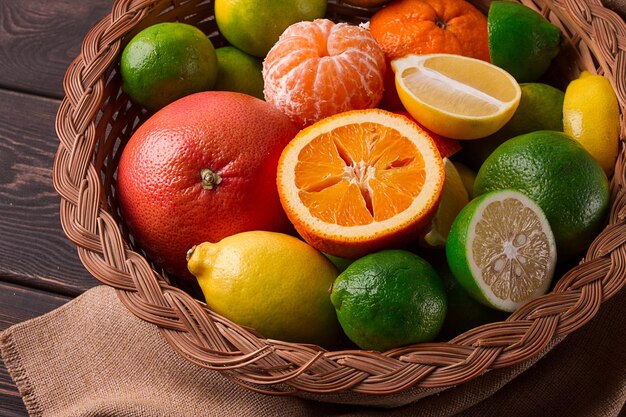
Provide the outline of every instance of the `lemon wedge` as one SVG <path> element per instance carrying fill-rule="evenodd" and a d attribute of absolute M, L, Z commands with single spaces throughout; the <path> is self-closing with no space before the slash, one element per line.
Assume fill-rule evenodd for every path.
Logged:
<path fill-rule="evenodd" d="M 475 139 L 487 136 L 497 131 L 510 120 L 518 106 L 521 96 L 521 88 L 515 79 L 503 69 L 484 61 L 459 55 L 443 54 L 429 54 L 425 55 L 409 55 L 392 61 L 391 65 L 395 75 L 396 86 L 398 94 L 407 111 L 419 122 L 429 129 L 443 136 L 456 139 Z"/>

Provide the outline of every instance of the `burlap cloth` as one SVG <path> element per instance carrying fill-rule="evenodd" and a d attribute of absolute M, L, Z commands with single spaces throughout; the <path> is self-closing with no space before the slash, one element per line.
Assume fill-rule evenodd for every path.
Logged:
<path fill-rule="evenodd" d="M 596 317 L 584 327 L 551 348 L 541 358 L 510 368 L 492 371 L 466 384 L 436 393 L 416 389 L 397 397 L 373 397 L 372 402 L 379 405 L 394 406 L 428 395 L 415 402 L 394 408 L 369 407 L 323 402 L 295 397 L 277 397 L 254 393 L 231 382 L 217 372 L 200 368 L 184 360 L 171 350 L 155 327 L 135 317 L 125 309 L 112 289 L 100 285 L 60 308 L 47 314 L 13 326 L 0 334 L 2 357 L 21 393 L 31 416 L 77 417 L 130 416 L 376 416 L 501 416 L 611 416 L 626 415 L 626 291 L 622 291 L 604 304 Z M 332 401 L 355 401 L 349 395 L 327 398 Z"/>

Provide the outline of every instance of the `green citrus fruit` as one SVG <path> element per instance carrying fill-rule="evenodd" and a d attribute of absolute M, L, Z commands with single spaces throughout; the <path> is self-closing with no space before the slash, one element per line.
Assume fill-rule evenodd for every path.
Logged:
<path fill-rule="evenodd" d="M 275 43 L 286 28 L 296 22 L 321 18 L 326 14 L 327 0 L 215 0 L 215 19 L 221 34 L 234 46 L 249 54 L 259 57 L 264 57 Z"/>
<path fill-rule="evenodd" d="M 188 24 L 167 22 L 153 25 L 143 30 L 133 37 L 124 49 L 121 56 L 120 69 L 123 82 L 122 88 L 134 101 L 150 110 L 155 111 L 184 96 L 211 89 L 215 83 L 217 72 L 217 60 L 214 48 L 210 40 L 197 28 Z"/>
<path fill-rule="evenodd" d="M 548 289 L 554 273 L 557 255 L 554 237 L 548 220 L 539 206 L 529 198 L 520 192 L 509 190 L 499 190 L 484 194 L 471 201 L 461 212 L 452 226 L 446 247 L 446 254 L 451 271 L 458 281 L 472 297 L 489 307 L 508 312 L 514 311 L 530 300 L 545 293 Z"/>
<path fill-rule="evenodd" d="M 501 67 L 515 77 L 518 82 L 533 82 L 543 75 L 550 65 L 554 57 L 559 53 L 562 38 L 560 29 L 551 23 L 538 13 L 523 4 L 509 1 L 492 1 L 488 13 L 488 39 L 491 62 L 495 65 Z"/>
<path fill-rule="evenodd" d="M 197 278 L 208 305 L 212 310 L 240 324 L 254 328 L 266 337 L 293 342 L 313 343 L 325 346 L 333 345 L 340 340 L 341 332 L 334 310 L 329 298 L 329 289 L 339 272 L 323 254 L 295 237 L 280 233 L 261 231 L 250 231 L 229 236 L 216 243 L 205 242 L 192 248 L 188 256 L 188 270 Z"/>
<path fill-rule="evenodd" d="M 499 131 L 485 138 L 464 142 L 463 148 L 465 159 L 477 170 L 487 157 L 501 144 L 508 139 L 524 134 L 540 130 L 546 130 L 563 131 L 563 107 L 564 93 L 559 89 L 543 83 L 524 83 L 520 85 L 522 93 L 520 103 L 511 120 Z"/>
<path fill-rule="evenodd" d="M 259 59 L 248 54 L 232 46 L 227 46 L 216 49 L 218 68 L 217 78 L 215 83 L 214 90 L 241 92 L 264 100 L 263 87 L 262 64 Z"/>
<path fill-rule="evenodd" d="M 323 254 L 337 267 L 337 269 L 341 272 L 345 271 L 345 269 L 354 262 L 354 259 L 344 258 L 336 256 L 326 253 Z"/>
<path fill-rule="evenodd" d="M 609 204 L 609 187 L 607 178 L 600 166 L 582 146 L 564 133 L 549 131 L 538 131 L 512 138 L 501 145 L 490 155 L 480 168 L 475 182 L 474 191 L 475 196 L 498 189 L 512 189 L 520 191 L 532 199 L 541 207 L 548 219 L 555 237 L 559 256 L 565 257 L 577 254 L 586 248 L 602 227 Z"/>
<path fill-rule="evenodd" d="M 445 318 L 447 303 L 443 283 L 431 265 L 420 257 L 410 252 L 401 250 L 385 250 L 367 255 L 354 261 L 334 282 L 331 293 L 331 301 L 335 308 L 340 323 L 347 337 L 363 349 L 382 351 L 407 344 L 430 341 L 436 337 Z"/>
<path fill-rule="evenodd" d="M 478 301 L 468 293 L 453 275 L 445 259 L 442 259 L 440 262 L 434 263 L 437 272 L 444 284 L 448 303 L 447 313 L 441 330 L 437 339 L 446 341 L 464 332 L 484 324 L 505 320 L 508 315 L 500 311 L 486 306 Z"/>
<path fill-rule="evenodd" d="M 620 122 L 620 112 L 617 98 L 610 82 L 607 78 L 584 71 L 579 78 L 571 82 L 566 89 L 563 107 L 563 115 L 564 131 L 580 143 L 600 163 L 608 177 L 612 174 L 618 154 Z"/>

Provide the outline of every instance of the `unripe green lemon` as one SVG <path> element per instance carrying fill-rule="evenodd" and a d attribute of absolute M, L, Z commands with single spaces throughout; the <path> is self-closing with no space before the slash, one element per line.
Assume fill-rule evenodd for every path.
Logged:
<path fill-rule="evenodd" d="M 523 4 L 510 1 L 492 1 L 488 13 L 488 39 L 491 62 L 509 72 L 519 83 L 536 81 L 547 70 L 555 56 L 559 53 L 562 37 L 560 29 L 534 10 Z"/>
<path fill-rule="evenodd" d="M 234 46 L 249 54 L 263 58 L 277 41 L 282 32 L 293 23 L 325 17 L 327 0 L 215 0 L 215 19 L 221 34 Z"/>

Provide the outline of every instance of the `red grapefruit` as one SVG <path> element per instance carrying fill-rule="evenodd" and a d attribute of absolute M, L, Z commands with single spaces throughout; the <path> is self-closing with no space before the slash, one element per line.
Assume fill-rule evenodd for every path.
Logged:
<path fill-rule="evenodd" d="M 232 92 L 214 91 L 194 94 L 178 100 L 157 112 L 136 131 L 123 150 L 118 169 L 118 197 L 123 216 L 137 242 L 154 262 L 173 275 L 185 279 L 193 279 L 186 267 L 186 252 L 194 245 L 207 241 L 216 242 L 227 236 L 248 230 L 290 231 L 291 227 L 280 204 L 275 182 L 277 162 L 282 150 L 298 131 L 287 117 L 267 103 L 251 96 Z"/>

